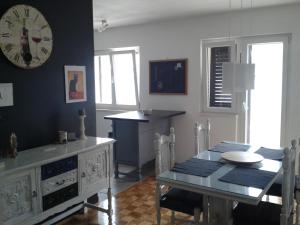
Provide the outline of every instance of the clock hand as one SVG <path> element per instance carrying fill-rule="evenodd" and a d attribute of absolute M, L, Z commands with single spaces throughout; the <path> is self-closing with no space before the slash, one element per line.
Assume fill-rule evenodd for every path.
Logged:
<path fill-rule="evenodd" d="M 28 30 L 25 25 L 26 25 L 25 22 L 26 22 L 24 18 L 23 21 L 23 25 L 21 37 L 21 56 L 22 56 L 24 61 L 27 66 L 29 66 L 32 60 L 32 55 L 30 51 L 30 48 L 28 36 Z"/>

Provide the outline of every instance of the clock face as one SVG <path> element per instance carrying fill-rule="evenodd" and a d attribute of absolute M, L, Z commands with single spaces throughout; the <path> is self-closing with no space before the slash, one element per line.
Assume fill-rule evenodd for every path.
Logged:
<path fill-rule="evenodd" d="M 35 68 L 45 63 L 51 54 L 53 41 L 52 38 L 52 30 L 42 14 L 36 9 L 28 5 L 15 5 L 6 12 L 2 17 L 0 21 L 0 46 L 5 56 L 15 65 L 25 69 Z"/>

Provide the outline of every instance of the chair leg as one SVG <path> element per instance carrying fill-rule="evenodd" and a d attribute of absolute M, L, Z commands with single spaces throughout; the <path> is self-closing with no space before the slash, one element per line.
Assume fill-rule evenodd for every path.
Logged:
<path fill-rule="evenodd" d="M 156 204 L 157 220 L 157 225 L 160 225 L 161 221 L 160 205 L 160 198 L 161 194 L 160 189 L 160 185 L 157 181 L 156 188 Z"/>
<path fill-rule="evenodd" d="M 296 192 L 296 225 L 300 225 L 300 193 L 298 189 Z"/>
<path fill-rule="evenodd" d="M 281 212 L 280 219 L 280 225 L 288 225 L 288 218 L 286 214 L 282 214 Z"/>
<path fill-rule="evenodd" d="M 195 225 L 199 225 L 200 223 L 200 212 L 201 214 L 200 208 L 195 208 L 194 211 L 194 223 Z"/>
<path fill-rule="evenodd" d="M 174 225 L 175 225 L 175 211 L 172 210 L 171 213 L 171 224 Z"/>

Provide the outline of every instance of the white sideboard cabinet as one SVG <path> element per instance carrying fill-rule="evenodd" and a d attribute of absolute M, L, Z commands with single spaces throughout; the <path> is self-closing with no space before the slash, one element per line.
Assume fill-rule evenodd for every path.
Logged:
<path fill-rule="evenodd" d="M 114 139 L 104 138 L 88 137 L 88 140 L 80 140 L 64 144 L 43 146 L 20 152 L 15 159 L 5 159 L 0 168 L 0 225 L 31 225 L 42 222 L 44 224 L 52 224 L 61 219 L 85 207 L 89 207 L 107 213 L 111 221 L 111 198 L 110 181 L 112 174 L 113 145 Z M 108 200 L 109 204 L 107 209 L 100 208 L 86 202 L 87 198 L 97 193 L 102 189 L 107 189 Z"/>

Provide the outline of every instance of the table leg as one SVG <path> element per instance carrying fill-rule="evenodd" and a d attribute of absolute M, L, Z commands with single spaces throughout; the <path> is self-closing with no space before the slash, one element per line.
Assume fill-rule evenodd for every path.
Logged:
<path fill-rule="evenodd" d="M 232 215 L 233 202 L 229 200 L 227 200 L 215 197 L 209 197 L 209 224 L 212 225 L 231 225 L 233 224 Z"/>
<path fill-rule="evenodd" d="M 209 200 L 208 202 L 209 197 L 204 195 L 203 198 L 203 225 L 208 225 L 208 218 L 209 210 L 208 212 L 209 206 Z"/>
<path fill-rule="evenodd" d="M 156 204 L 157 220 L 157 225 L 160 225 L 161 221 L 160 205 L 160 198 L 161 194 L 160 185 L 158 181 L 156 184 Z"/>
<path fill-rule="evenodd" d="M 111 189 L 109 186 L 107 194 L 108 202 L 108 215 L 109 225 L 113 224 L 112 223 L 112 212 L 113 214 L 112 207 L 112 196 Z"/>
<path fill-rule="evenodd" d="M 138 179 L 141 180 L 142 180 L 142 167 L 139 167 L 138 170 Z"/>
<path fill-rule="evenodd" d="M 115 178 L 119 178 L 119 172 L 118 168 L 118 164 L 115 160 L 115 165 L 114 163 L 115 168 L 114 172 L 115 176 Z"/>

